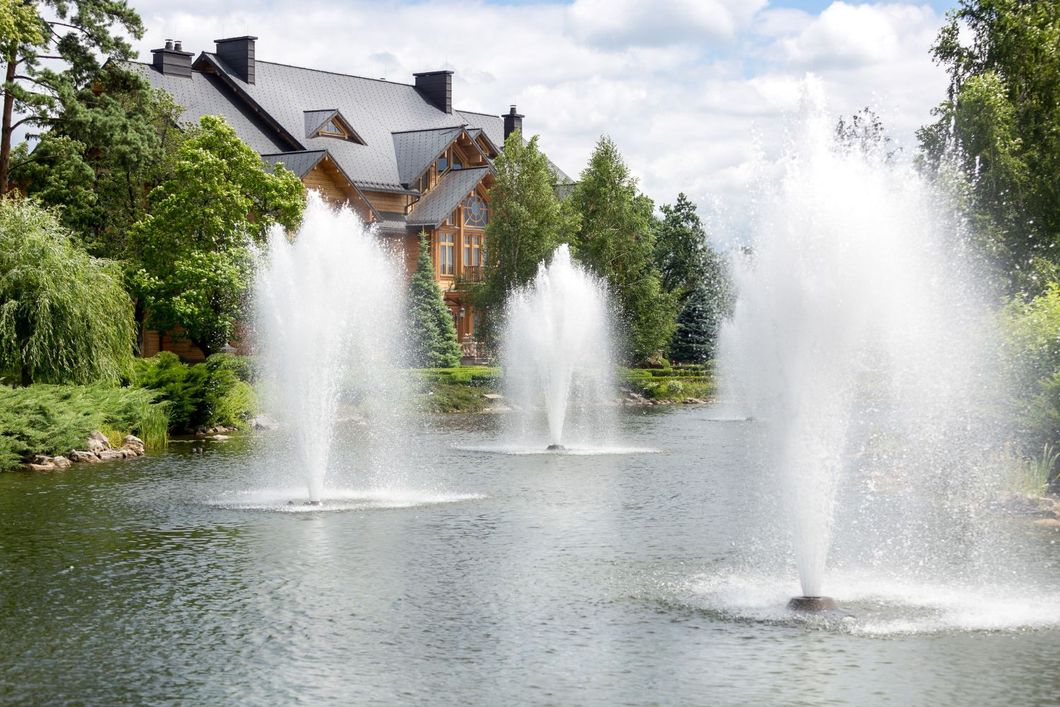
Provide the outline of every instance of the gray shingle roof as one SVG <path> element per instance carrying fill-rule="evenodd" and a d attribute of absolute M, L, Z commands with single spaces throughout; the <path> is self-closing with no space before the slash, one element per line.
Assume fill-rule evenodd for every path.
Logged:
<path fill-rule="evenodd" d="M 430 192 L 417 202 L 407 217 L 407 221 L 410 226 L 438 226 L 491 170 L 488 166 L 470 169 L 452 170 L 446 173 Z"/>
<path fill-rule="evenodd" d="M 384 212 L 380 212 L 380 220 L 376 222 L 380 232 L 394 234 L 405 234 L 407 230 L 407 221 L 404 213 L 382 211 Z"/>
<path fill-rule="evenodd" d="M 423 172 L 463 131 L 462 127 L 396 132 L 392 136 L 397 163 L 399 179 L 402 184 L 411 185 Z"/>
<path fill-rule="evenodd" d="M 182 118 L 187 123 L 197 123 L 204 115 L 223 115 L 241 138 L 260 154 L 272 153 L 293 149 L 292 145 L 267 126 L 265 122 L 244 106 L 220 85 L 220 79 L 193 71 L 190 78 L 162 74 L 150 65 L 136 62 L 128 62 L 128 67 L 144 76 L 153 87 L 167 91 L 184 110 Z"/>
<path fill-rule="evenodd" d="M 254 84 L 248 84 L 214 54 L 203 52 L 193 64 L 198 69 L 209 67 L 218 72 L 217 77 L 195 69 L 190 79 L 161 73 L 148 64 L 129 62 L 155 87 L 167 90 L 184 109 L 183 119 L 197 122 L 201 116 L 213 114 L 225 116 L 243 140 L 262 155 L 292 150 L 307 152 L 326 149 L 345 174 L 362 190 L 408 193 L 405 184 L 417 175 L 408 176 L 431 145 L 417 143 L 406 151 L 397 145 L 413 138 L 395 138 L 394 133 L 455 131 L 462 127 L 482 130 L 495 146 L 503 145 L 503 117 L 457 109 L 448 115 L 430 103 L 411 85 L 256 60 Z M 322 114 L 336 111 L 364 143 L 323 136 L 307 138 L 310 115 Z M 572 181 L 556 167 L 557 182 Z"/>
<path fill-rule="evenodd" d="M 304 177 L 327 154 L 327 150 L 294 151 L 260 155 L 262 159 L 270 165 L 281 163 L 300 178 Z"/>
<path fill-rule="evenodd" d="M 308 110 L 303 112 L 305 129 L 304 136 L 307 138 L 311 137 L 324 123 L 338 112 L 334 109 L 326 110 Z"/>

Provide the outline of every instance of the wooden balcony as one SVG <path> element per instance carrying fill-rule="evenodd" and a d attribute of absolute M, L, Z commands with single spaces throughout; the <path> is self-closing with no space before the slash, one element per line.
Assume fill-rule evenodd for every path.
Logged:
<path fill-rule="evenodd" d="M 470 283 L 477 283 L 483 281 L 484 277 L 484 268 L 481 266 L 464 266 L 462 269 L 460 279 L 465 282 Z"/>

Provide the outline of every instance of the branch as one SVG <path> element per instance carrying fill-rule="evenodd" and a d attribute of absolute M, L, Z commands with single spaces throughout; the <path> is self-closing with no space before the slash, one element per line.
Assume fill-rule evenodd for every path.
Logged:
<path fill-rule="evenodd" d="M 56 21 L 48 21 L 47 24 L 52 27 L 59 26 L 65 27 L 77 30 L 89 36 L 89 31 L 82 27 L 67 23 Z"/>
<path fill-rule="evenodd" d="M 37 85 L 56 93 L 58 93 L 58 89 L 43 82 L 33 77 L 24 75 L 16 75 L 13 80 L 23 80 L 31 82 Z"/>
<path fill-rule="evenodd" d="M 8 129 L 10 131 L 14 131 L 18 127 L 23 124 L 32 121 L 36 121 L 41 123 L 50 122 L 48 119 L 39 117 L 40 116 L 29 115 L 11 124 Z"/>

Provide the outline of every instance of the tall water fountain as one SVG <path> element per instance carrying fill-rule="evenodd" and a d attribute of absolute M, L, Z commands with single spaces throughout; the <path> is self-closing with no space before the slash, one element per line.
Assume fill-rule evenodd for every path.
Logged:
<path fill-rule="evenodd" d="M 882 150 L 836 144 L 833 117 L 824 110 L 819 89 L 810 84 L 800 122 L 783 164 L 783 173 L 756 213 L 751 255 L 734 266 L 739 296 L 732 320 L 722 329 L 720 366 L 723 382 L 766 430 L 768 466 L 776 472 L 772 503 L 785 508 L 802 594 L 790 606 L 810 610 L 835 606 L 824 594 L 841 485 L 853 489 L 845 511 L 852 540 L 844 545 L 845 556 L 905 578 L 931 567 L 936 574 L 966 572 L 981 556 L 983 533 L 971 522 L 991 478 L 986 464 L 1001 432 L 989 412 L 997 389 L 992 373 L 989 316 L 965 234 L 941 197 L 909 165 L 889 160 Z"/>
<path fill-rule="evenodd" d="M 516 432 L 522 439 L 554 451 L 565 451 L 573 438 L 582 443 L 597 443 L 611 436 L 611 408 L 614 396 L 614 359 L 606 288 L 601 280 L 573 262 L 567 245 L 560 245 L 548 263 L 540 263 L 534 282 L 512 294 L 507 304 L 502 340 L 502 362 L 507 396 L 524 414 L 514 418 L 520 427 Z"/>
<path fill-rule="evenodd" d="M 404 388 L 398 371 L 404 288 L 400 265 L 353 210 L 330 208 L 316 192 L 310 192 L 301 228 L 292 239 L 279 227 L 270 232 L 267 252 L 261 257 L 255 287 L 257 346 L 264 362 L 266 399 L 283 428 L 291 432 L 298 455 L 297 468 L 288 470 L 289 477 L 305 482 L 309 503 L 320 504 L 327 495 L 340 403 L 355 405 L 363 421 L 360 434 L 377 445 L 392 426 L 390 418 L 403 407 Z"/>

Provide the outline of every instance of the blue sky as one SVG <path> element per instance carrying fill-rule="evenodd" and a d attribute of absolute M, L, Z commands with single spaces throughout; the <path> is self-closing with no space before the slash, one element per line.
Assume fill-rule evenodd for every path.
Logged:
<path fill-rule="evenodd" d="M 215 37 L 256 34 L 257 58 L 409 83 L 413 72 L 443 68 L 454 70 L 454 104 L 461 109 L 500 114 L 513 102 L 525 116 L 525 131 L 538 134 L 550 158 L 576 177 L 601 134 L 613 137 L 648 196 L 665 204 L 682 190 L 704 207 L 721 204 L 733 210 L 745 203 L 761 168 L 779 160 L 807 77 L 820 84 L 836 117 L 873 106 L 893 136 L 912 155 L 915 130 L 930 119 L 930 110 L 945 96 L 946 76 L 930 59 L 929 49 L 954 0 L 892 0 L 886 3 L 835 0 L 570 0 L 566 2 L 528 2 L 521 0 L 372 0 L 219 0 L 209 3 L 133 0 L 149 31 L 137 46 L 144 58 L 166 38 L 180 38 L 190 51 L 212 51 Z"/>

